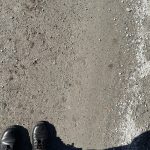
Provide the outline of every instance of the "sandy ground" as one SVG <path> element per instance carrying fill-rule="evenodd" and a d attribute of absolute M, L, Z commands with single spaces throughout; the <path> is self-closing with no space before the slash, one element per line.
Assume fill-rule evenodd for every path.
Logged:
<path fill-rule="evenodd" d="M 58 134 L 64 142 L 69 144 L 74 143 L 76 147 L 100 149 L 117 146 L 130 143 L 133 138 L 143 132 L 149 129 L 150 111 L 149 96 L 150 84 L 150 47 L 149 38 L 150 28 L 149 24 L 150 20 L 150 0 L 0 0 L 0 123 L 0 132 L 8 126 L 15 123 L 26 126 L 30 131 L 37 120 L 47 120 L 55 125 Z"/>

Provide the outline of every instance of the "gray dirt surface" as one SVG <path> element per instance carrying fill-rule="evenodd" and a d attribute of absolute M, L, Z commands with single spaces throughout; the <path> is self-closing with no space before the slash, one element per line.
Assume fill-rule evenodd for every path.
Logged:
<path fill-rule="evenodd" d="M 7 126 L 14 124 L 24 125 L 30 132 L 34 124 L 40 120 L 47 120 L 56 126 L 58 136 L 66 143 L 69 144 L 74 143 L 76 147 L 81 147 L 85 149 L 102 149 L 130 143 L 133 138 L 145 131 L 149 129 L 150 112 L 149 114 L 150 67 L 149 44 L 150 0 L 0 0 L 0 123 L 0 129 L 1 133 Z"/>

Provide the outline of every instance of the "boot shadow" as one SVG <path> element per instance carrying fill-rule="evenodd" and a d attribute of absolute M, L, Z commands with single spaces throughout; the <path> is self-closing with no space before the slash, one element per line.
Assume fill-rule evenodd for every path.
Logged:
<path fill-rule="evenodd" d="M 74 147 L 73 143 L 72 145 L 66 145 L 58 136 L 57 138 L 57 133 L 54 125 L 50 124 L 49 122 L 45 121 L 45 123 L 46 123 L 50 133 L 51 137 L 51 141 L 49 142 L 51 142 L 50 146 L 50 150 L 81 150 L 83 149 L 79 148 Z"/>
<path fill-rule="evenodd" d="M 146 131 L 148 132 L 145 132 L 138 136 L 132 140 L 131 144 L 126 145 L 117 147 L 107 148 L 109 149 L 103 149 L 106 150 L 150 150 L 150 131 Z M 55 128 L 54 125 L 53 125 L 48 122 L 46 122 L 50 132 L 52 138 L 51 139 L 51 148 L 49 149 L 54 150 L 82 150 L 82 148 L 77 148 L 72 145 L 66 145 L 58 136 L 57 138 L 57 133 Z M 93 150 L 97 150 L 95 149 L 90 149 Z"/>
<path fill-rule="evenodd" d="M 145 132 L 133 139 L 133 140 L 130 144 L 122 146 L 109 148 L 103 150 L 150 150 L 150 131 L 146 131 L 148 132 Z M 51 136 L 51 143 L 50 150 L 82 150 L 82 148 L 77 148 L 73 146 L 75 145 L 68 145 L 63 142 L 57 135 L 57 133 L 54 125 L 50 124 L 49 122 L 45 121 L 49 130 L 49 132 Z M 32 150 L 32 146 L 30 140 L 29 134 L 27 129 L 21 126 L 17 125 L 16 125 L 17 127 L 24 136 L 23 135 L 24 142 L 25 144 L 23 148 L 26 150 Z M 97 150 L 95 149 L 90 149 L 93 150 Z"/>

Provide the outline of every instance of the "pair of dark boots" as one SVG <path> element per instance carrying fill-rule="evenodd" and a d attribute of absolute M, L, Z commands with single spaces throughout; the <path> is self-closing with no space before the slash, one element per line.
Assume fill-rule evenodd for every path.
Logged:
<path fill-rule="evenodd" d="M 22 126 L 15 125 L 8 128 L 6 130 L 3 134 L 1 140 L 0 150 L 27 150 L 31 149 L 36 150 L 50 150 L 50 147 L 52 139 L 55 133 L 54 133 L 49 130 L 49 126 L 47 122 L 45 121 L 41 121 L 37 123 L 33 129 L 32 136 L 32 146 L 30 143 L 30 139 L 26 137 L 28 136 L 29 137 L 26 132 L 25 127 L 24 130 Z"/>

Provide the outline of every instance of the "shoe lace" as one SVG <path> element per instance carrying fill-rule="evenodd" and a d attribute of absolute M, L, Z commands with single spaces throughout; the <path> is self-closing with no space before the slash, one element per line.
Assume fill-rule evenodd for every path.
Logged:
<path fill-rule="evenodd" d="M 36 149 L 42 150 L 47 149 L 48 145 L 48 140 L 44 139 L 42 140 L 37 140 L 35 141 L 35 145 Z"/>
<path fill-rule="evenodd" d="M 13 150 L 13 148 L 9 145 L 4 145 L 3 148 L 5 150 Z"/>

